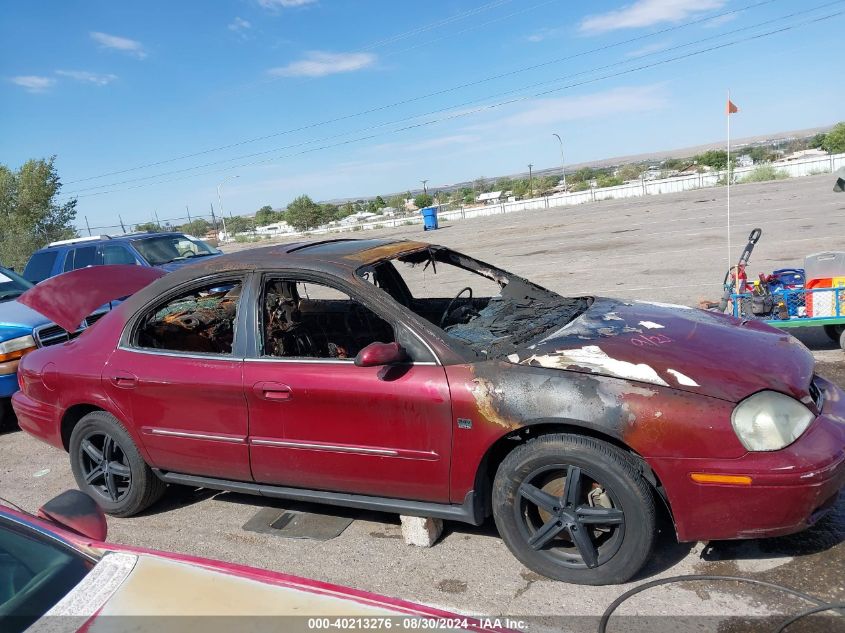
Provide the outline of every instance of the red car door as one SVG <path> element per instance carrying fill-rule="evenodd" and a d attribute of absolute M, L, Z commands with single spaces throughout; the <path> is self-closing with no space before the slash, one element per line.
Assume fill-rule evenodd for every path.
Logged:
<path fill-rule="evenodd" d="M 104 368 L 103 380 L 113 400 L 131 416 L 131 421 L 149 455 L 152 466 L 168 471 L 246 481 L 251 481 L 247 443 L 248 418 L 242 383 L 243 359 L 233 348 L 234 332 L 241 284 L 237 282 L 217 282 L 209 287 L 207 281 L 203 287 L 190 289 L 152 308 L 137 323 L 131 339 L 116 350 Z"/>
<path fill-rule="evenodd" d="M 451 407 L 445 370 L 432 355 L 392 368 L 354 366 L 353 356 L 369 342 L 392 342 L 400 325 L 393 326 L 347 295 L 326 285 L 268 278 L 258 302 L 259 340 L 257 357 L 245 361 L 243 375 L 250 416 L 249 435 L 250 459 L 254 480 L 264 483 L 407 499 L 448 502 L 451 435 Z M 403 335 L 414 336 L 405 329 Z"/>

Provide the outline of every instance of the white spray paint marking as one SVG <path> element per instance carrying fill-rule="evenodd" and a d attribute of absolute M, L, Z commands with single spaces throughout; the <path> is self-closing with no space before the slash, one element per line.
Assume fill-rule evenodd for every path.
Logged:
<path fill-rule="evenodd" d="M 606 321 L 621 321 L 624 320 L 620 317 L 614 312 L 609 312 L 602 316 L 602 318 Z"/>
<path fill-rule="evenodd" d="M 635 302 L 659 307 L 670 308 L 682 309 L 687 310 L 691 310 L 692 308 L 683 305 L 667 303 L 651 301 L 645 301 L 639 300 Z"/>
<path fill-rule="evenodd" d="M 672 369 L 668 369 L 667 372 L 673 375 L 677 380 L 680 385 L 696 387 L 700 386 L 696 381 L 689 377 L 676 370 Z"/>
<path fill-rule="evenodd" d="M 522 362 L 529 364 L 533 361 L 542 366 L 554 368 L 564 368 L 570 365 L 575 365 L 590 369 L 599 373 L 607 373 L 614 376 L 665 386 L 670 386 L 657 373 L 653 368 L 645 364 L 636 364 L 611 358 L 597 346 L 586 346 L 580 349 L 566 350 L 557 350 L 554 354 L 541 356 L 533 355 Z"/>
<path fill-rule="evenodd" d="M 519 363 L 519 357 L 518 355 L 514 353 L 515 354 L 510 354 L 507 358 L 510 362 L 515 363 Z"/>
<path fill-rule="evenodd" d="M 651 329 L 662 329 L 665 327 L 664 326 L 658 323 L 653 322 L 649 321 L 640 321 L 639 324 L 640 325 L 646 328 Z"/>

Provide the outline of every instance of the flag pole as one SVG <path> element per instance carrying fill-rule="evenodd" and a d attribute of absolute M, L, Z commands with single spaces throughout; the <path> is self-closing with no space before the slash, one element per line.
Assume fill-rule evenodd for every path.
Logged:
<path fill-rule="evenodd" d="M 727 90 L 727 97 L 726 116 L 727 120 L 727 206 L 728 256 L 729 269 L 733 266 L 731 243 L 731 236 L 730 232 L 731 224 L 730 201 L 730 186 L 731 182 L 730 171 L 730 122 L 731 118 L 730 114 L 730 90 Z M 738 284 L 738 270 L 735 275 Z"/>

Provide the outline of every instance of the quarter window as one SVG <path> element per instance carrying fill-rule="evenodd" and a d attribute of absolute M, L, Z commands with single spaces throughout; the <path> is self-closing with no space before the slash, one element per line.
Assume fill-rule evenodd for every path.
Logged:
<path fill-rule="evenodd" d="M 374 342 L 392 343 L 396 338 L 392 326 L 369 309 L 344 292 L 323 284 L 283 279 L 272 279 L 265 284 L 260 314 L 262 319 L 262 355 L 271 357 L 300 358 L 353 359 L 361 349 Z"/>
<path fill-rule="evenodd" d="M 137 331 L 136 341 L 138 347 L 178 352 L 224 354 L 232 354 L 236 319 L 242 287 L 240 281 L 226 281 L 204 286 L 190 291 L 159 305 L 142 318 Z"/>

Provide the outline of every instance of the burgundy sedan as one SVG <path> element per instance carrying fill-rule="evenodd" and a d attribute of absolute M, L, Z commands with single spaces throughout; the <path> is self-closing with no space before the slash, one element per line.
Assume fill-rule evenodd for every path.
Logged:
<path fill-rule="evenodd" d="M 77 484 L 113 516 L 132 516 L 156 502 L 170 483 L 479 523 L 491 514 L 506 545 L 527 567 L 552 578 L 587 584 L 625 582 L 648 561 L 656 533 L 656 505 L 667 505 L 680 541 L 747 538 L 785 534 L 806 528 L 832 505 L 845 480 L 845 401 L 841 390 L 814 374 L 814 359 L 800 342 L 761 323 L 677 306 L 558 295 L 518 276 L 449 249 L 420 242 L 349 239 L 251 249 L 189 266 L 150 283 L 159 271 L 117 266 L 83 269 L 50 279 L 20 299 L 70 331 L 95 307 L 130 290 L 140 290 L 76 339 L 23 357 L 14 406 L 23 430 L 68 453 Z"/>

